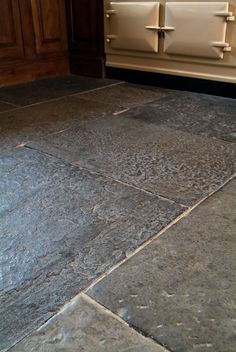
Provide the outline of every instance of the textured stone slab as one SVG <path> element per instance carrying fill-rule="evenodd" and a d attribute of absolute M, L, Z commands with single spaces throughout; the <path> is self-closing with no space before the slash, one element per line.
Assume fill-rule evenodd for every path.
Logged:
<path fill-rule="evenodd" d="M 47 102 L 37 105 L 19 109 L 9 112 L 1 114 L 0 135 L 0 149 L 4 149 L 15 146 L 45 135 L 52 133 L 57 133 L 65 129 L 71 128 L 76 124 L 83 124 L 83 120 L 90 118 L 95 118 L 104 116 L 120 110 L 120 108 L 113 105 L 96 102 L 90 102 L 86 100 L 72 97 L 66 97 L 58 100 L 57 101 Z"/>
<path fill-rule="evenodd" d="M 173 352 L 207 352 L 234 352 L 236 344 L 236 263 L 235 259 L 236 241 L 236 179 L 230 184 L 203 203 L 188 216 L 180 221 L 165 233 L 88 291 L 89 295 L 99 302 L 107 307 L 131 324 L 163 344 Z"/>
<path fill-rule="evenodd" d="M 87 77 L 82 77 L 74 75 L 68 75 L 41 80 L 35 81 L 8 87 L 0 88 L 0 100 L 4 102 L 12 103 L 17 105 L 24 106 L 44 101 L 51 99 L 60 97 L 101 87 L 118 82 L 116 81 L 106 79 L 105 80 Z"/>
<path fill-rule="evenodd" d="M 62 311 L 55 316 L 46 324 L 39 329 L 32 336 L 28 337 L 11 349 L 12 352 L 21 352 L 25 351 L 50 352 L 60 351 L 71 352 L 79 351 L 94 352 L 125 352 L 129 351 L 138 352 L 167 352 L 165 349 L 153 341 L 139 334 L 98 305 L 91 302 L 84 294 L 82 297 L 75 299 L 64 307 Z"/>
<path fill-rule="evenodd" d="M 130 119 L 119 115 L 120 116 L 108 116 L 102 119 L 90 121 L 84 124 L 84 128 L 73 128 L 58 135 L 48 136 L 28 145 L 48 152 L 69 161 L 110 176 L 114 178 L 163 196 L 186 205 L 191 205 L 215 190 L 234 174 L 236 166 L 236 148 L 234 144 L 218 140 L 204 138 L 179 131 L 175 131 L 142 121 Z"/>
<path fill-rule="evenodd" d="M 0 220 L 0 252 L 2 279 L 0 313 L 0 350 L 7 348 L 44 322 L 65 302 L 87 286 L 95 278 L 106 271 L 169 223 L 184 210 L 180 206 L 138 190 L 65 164 L 57 159 L 27 148 L 16 148 L 1 156 L 1 196 L 2 210 Z"/>
<path fill-rule="evenodd" d="M 126 83 L 104 88 L 103 90 L 98 90 L 93 92 L 89 92 L 82 94 L 82 97 L 91 101 L 96 101 L 118 105 L 122 107 L 128 108 L 143 104 L 150 102 L 154 100 L 160 99 L 168 95 L 168 91 L 164 90 L 164 89 L 132 84 Z"/>
<path fill-rule="evenodd" d="M 150 103 L 145 106 L 140 106 L 125 113 L 124 116 L 149 123 L 159 125 L 181 131 L 208 137 L 214 137 L 230 141 L 231 142 L 236 142 L 236 99 L 231 99 L 194 93 L 177 91 L 167 89 L 168 95 L 162 99 Z"/>
<path fill-rule="evenodd" d="M 8 110 L 12 110 L 13 109 L 17 107 L 15 106 L 14 105 L 3 102 L 0 101 L 0 113 Z"/>

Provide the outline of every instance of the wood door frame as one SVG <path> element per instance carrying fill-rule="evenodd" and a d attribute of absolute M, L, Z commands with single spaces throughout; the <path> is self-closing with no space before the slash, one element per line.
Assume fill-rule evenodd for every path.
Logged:
<path fill-rule="evenodd" d="M 94 42 L 94 33 L 91 33 L 91 37 L 86 39 L 88 40 L 87 44 L 88 48 L 87 51 L 85 48 L 81 49 L 80 44 L 74 40 L 75 36 L 74 29 L 75 31 L 74 22 L 74 15 L 76 11 L 73 11 L 73 6 L 82 6 L 74 0 L 66 0 L 67 25 L 68 41 L 69 52 L 70 68 L 72 73 L 88 76 L 101 77 L 105 77 L 105 67 L 104 30 L 103 0 L 87 0 L 87 2 L 91 7 L 87 5 L 86 10 L 87 8 L 88 13 L 81 14 L 81 16 L 91 15 L 92 20 L 93 24 L 96 28 L 94 31 L 96 37 Z M 84 11 L 86 11 L 84 6 Z"/>

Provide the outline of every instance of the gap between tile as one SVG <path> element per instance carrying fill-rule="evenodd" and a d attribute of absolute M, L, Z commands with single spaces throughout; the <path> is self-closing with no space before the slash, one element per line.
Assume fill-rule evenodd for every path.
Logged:
<path fill-rule="evenodd" d="M 68 96 L 74 96 L 83 94 L 87 94 L 94 91 L 101 90 L 105 88 L 114 86 L 119 85 L 126 83 L 125 81 L 122 81 L 114 83 L 108 85 L 92 89 L 87 90 L 82 92 L 74 93 Z"/>
<path fill-rule="evenodd" d="M 64 306 L 47 321 L 42 325 L 40 327 L 47 324 L 58 312 L 63 311 L 69 303 L 81 296 L 91 303 L 98 306 L 103 309 L 112 316 L 127 326 L 127 327 L 134 328 L 128 324 L 118 316 L 116 315 L 106 308 L 98 303 L 87 295 L 86 293 L 90 288 L 94 286 L 104 278 L 110 274 L 119 267 L 138 253 L 164 233 L 170 228 L 183 218 L 187 216 L 197 207 L 207 199 L 220 190 L 233 179 L 236 177 L 236 172 L 226 181 L 217 190 L 213 191 L 194 205 L 186 209 L 186 206 L 181 204 L 186 210 L 180 215 L 159 232 L 151 237 L 144 243 L 131 253 L 127 255 L 127 257 L 118 263 L 106 272 L 102 274 L 99 278 L 95 279 L 90 285 L 75 296 L 68 302 L 64 304 Z M 24 147 L 26 148 L 33 149 L 42 153 L 47 154 L 62 161 L 67 164 L 73 165 L 79 169 L 88 171 L 92 174 L 97 174 L 110 179 L 114 180 L 114 181 L 133 188 L 146 193 L 150 195 L 158 197 L 176 204 L 174 201 L 164 197 L 142 189 L 121 181 L 115 179 L 101 173 L 92 171 L 88 169 L 77 164 L 69 163 L 66 162 L 62 159 L 50 154 L 45 152 L 28 146 L 24 143 L 15 147 L 16 148 Z M 43 103 L 52 101 L 56 101 L 62 98 L 70 96 L 78 96 L 81 94 L 87 93 L 98 90 L 126 83 L 124 82 L 120 82 L 82 92 L 55 98 L 22 107 L 16 106 L 18 105 L 10 104 L 17 107 L 9 111 L 14 111 L 19 109 L 23 109 L 30 106 L 39 105 Z M 26 337 L 32 334 L 32 331 L 8 349 L 6 351 L 12 350 L 11 349 Z M 126 109 L 116 113 L 117 115 L 127 110 Z M 143 335 L 141 331 L 140 333 Z"/>
<path fill-rule="evenodd" d="M 112 113 L 113 116 L 117 116 L 121 114 L 130 110 L 130 108 L 125 108 L 127 109 L 124 109 L 120 111 Z"/>
<path fill-rule="evenodd" d="M 24 109 L 30 107 L 39 105 L 45 103 L 50 102 L 57 101 L 63 98 L 67 97 L 71 97 L 83 94 L 88 93 L 99 90 L 109 87 L 118 85 L 126 83 L 124 82 L 126 81 L 122 81 L 120 82 L 114 83 L 101 87 L 99 87 L 92 89 L 80 92 L 72 93 L 74 94 L 65 95 L 58 97 L 46 100 L 23 106 L 16 105 L 14 104 L 10 104 L 16 106 L 16 108 L 6 111 L 0 112 L 0 114 L 8 112 L 16 111 L 17 110 Z M 5 101 L 4 103 L 6 103 Z"/>
<path fill-rule="evenodd" d="M 55 314 L 51 317 L 43 324 L 38 328 L 27 334 L 17 342 L 8 349 L 3 351 L 4 352 L 10 351 L 18 344 L 29 337 L 35 332 L 40 331 L 41 328 L 45 328 L 50 324 L 53 319 L 64 311 L 71 305 L 79 299 L 81 298 L 87 302 L 89 304 L 94 306 L 99 310 L 100 310 L 111 317 L 111 318 L 116 320 L 118 321 L 128 329 L 135 331 L 135 333 L 140 335 L 144 337 L 147 341 L 154 343 L 163 349 L 163 352 L 172 352 L 172 351 L 168 349 L 157 341 L 148 336 L 147 336 L 141 331 L 140 331 L 133 326 L 128 324 L 128 323 L 108 309 L 104 306 L 99 303 L 86 294 L 82 292 L 74 297 L 69 301 Z"/>
<path fill-rule="evenodd" d="M 86 297 L 86 299 L 95 302 L 98 306 L 102 307 L 118 320 L 125 324 L 139 333 L 146 337 L 144 334 L 133 326 L 131 326 L 124 321 L 118 316 L 91 298 L 87 295 L 87 291 L 88 291 L 99 282 L 109 275 L 114 271 L 141 251 L 169 229 L 179 221 L 189 215 L 192 211 L 206 200 L 222 189 L 226 185 L 232 180 L 236 177 L 236 172 L 222 185 L 216 190 L 212 192 L 207 196 L 202 199 L 197 203 L 191 207 L 186 209 L 185 211 L 173 220 L 165 227 L 160 231 L 154 235 L 141 245 L 135 250 L 131 253 L 126 256 L 126 257 L 104 273 L 102 274 L 89 285 L 89 286 L 82 290 L 70 300 L 65 303 L 58 311 L 41 325 L 40 325 L 38 329 L 34 330 L 27 334 L 23 337 L 8 349 L 2 352 L 9 351 L 16 345 L 29 336 L 35 331 L 36 331 L 49 322 L 56 315 L 60 312 L 64 310 L 69 304 L 80 297 Z M 27 146 L 23 146 L 30 149 L 35 149 Z M 173 352 L 170 350 L 166 350 L 166 352 Z M 163 347 L 161 344 L 154 340 L 158 344 Z M 44 153 L 40 149 L 39 152 Z M 88 171 L 92 173 L 89 169 Z M 62 159 L 56 158 L 60 160 Z M 151 195 L 156 196 L 152 194 L 152 192 Z M 47 153 L 46 154 L 51 155 Z"/>
<path fill-rule="evenodd" d="M 116 182 L 125 186 L 128 187 L 141 191 L 151 196 L 170 202 L 170 203 L 179 205 L 185 209 L 189 207 L 166 197 L 160 194 L 156 194 L 150 191 L 140 188 L 136 186 L 117 179 L 111 176 L 102 173 L 97 171 L 92 170 L 83 166 L 76 162 L 76 163 L 66 161 L 62 158 L 61 158 L 43 150 L 27 145 L 28 141 L 27 143 L 23 143 L 15 147 L 16 148 L 24 147 L 47 155 L 61 161 L 66 165 L 70 165 L 79 169 L 80 170 L 84 170 L 88 172 L 93 175 L 96 175 L 101 176 Z"/>
<path fill-rule="evenodd" d="M 84 293 L 82 293 L 81 296 L 84 300 L 93 305 L 99 309 L 103 310 L 105 313 L 112 317 L 112 318 L 117 320 L 128 328 L 133 330 L 137 333 L 143 336 L 145 339 L 150 340 L 163 348 L 163 352 L 173 352 L 165 347 L 167 346 L 163 346 L 160 342 L 153 339 L 149 336 L 144 334 L 141 330 L 136 329 L 136 327 L 129 324 L 117 315 L 115 314 L 107 308 L 99 303 L 95 300 L 91 298 L 91 297 Z"/>
<path fill-rule="evenodd" d="M 7 102 L 3 100 L 0 100 L 0 103 L 6 104 L 14 107 L 21 107 L 19 105 L 12 103 Z M 5 110 L 7 111 L 3 111 L 1 112 L 6 112 L 10 110 Z"/>
<path fill-rule="evenodd" d="M 219 191 L 225 186 L 232 180 L 236 177 L 236 172 L 235 174 L 231 176 L 228 180 L 215 191 L 214 191 L 207 196 L 202 199 L 197 203 L 191 207 L 187 209 L 181 214 L 173 220 L 165 227 L 146 241 L 135 250 L 131 253 L 127 255 L 127 257 L 122 260 L 115 265 L 106 272 L 92 282 L 87 288 L 82 291 L 81 292 L 81 293 L 85 293 L 88 291 L 99 282 L 109 275 L 134 256 L 141 251 L 155 240 L 158 238 L 168 230 L 179 221 L 189 215 L 192 211 L 209 198 Z"/>
<path fill-rule="evenodd" d="M 44 154 L 48 155 L 57 159 L 68 165 L 72 165 L 72 166 L 77 168 L 80 170 L 84 170 L 90 173 L 91 174 L 93 174 L 105 177 L 105 178 L 110 179 L 125 186 L 127 186 L 138 190 L 150 195 L 150 196 L 157 197 L 163 200 L 170 202 L 170 203 L 179 205 L 185 209 L 187 209 L 190 211 L 217 192 L 229 182 L 236 176 L 236 172 L 228 178 L 221 186 L 215 190 L 214 190 L 200 200 L 192 206 L 185 205 L 181 203 L 175 201 L 166 197 L 161 194 L 156 194 L 152 192 L 123 181 L 117 179 L 111 176 L 102 173 L 97 171 L 95 171 L 80 165 L 78 162 L 74 163 L 72 162 L 66 161 L 62 158 L 59 157 L 40 149 L 27 145 L 28 142 L 19 145 L 16 147 L 22 147 L 34 150 Z"/>

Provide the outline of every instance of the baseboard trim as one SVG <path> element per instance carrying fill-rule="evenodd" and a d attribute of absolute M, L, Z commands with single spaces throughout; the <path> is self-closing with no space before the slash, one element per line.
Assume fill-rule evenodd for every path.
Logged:
<path fill-rule="evenodd" d="M 69 64 L 67 55 L 59 55 L 61 56 L 56 56 L 39 59 L 35 58 L 31 60 L 20 61 L 13 64 L 13 62 L 0 68 L 0 87 L 8 86 L 16 84 L 23 83 L 35 80 L 52 77 L 69 73 Z"/>
<path fill-rule="evenodd" d="M 70 69 L 71 73 L 80 75 L 101 78 L 105 78 L 104 60 L 103 58 L 89 57 L 82 57 L 78 56 L 74 55 L 76 56 L 70 56 Z"/>
<path fill-rule="evenodd" d="M 178 76 L 157 73 L 140 71 L 109 67 L 106 67 L 106 77 L 108 78 L 117 79 L 139 84 L 144 84 L 166 88 L 180 90 L 196 92 L 226 97 L 232 98 L 236 99 L 236 84 L 232 83 L 228 83 L 201 79 Z"/>

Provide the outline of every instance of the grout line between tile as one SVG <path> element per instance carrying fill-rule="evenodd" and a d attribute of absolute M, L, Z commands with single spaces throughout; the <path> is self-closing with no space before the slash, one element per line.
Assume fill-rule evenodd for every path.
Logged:
<path fill-rule="evenodd" d="M 123 109 L 123 110 L 112 113 L 113 116 L 117 116 L 126 112 L 130 110 L 130 108 L 127 108 Z"/>
<path fill-rule="evenodd" d="M 81 298 L 85 300 L 88 303 L 94 306 L 99 310 L 103 311 L 105 314 L 118 321 L 128 329 L 132 330 L 137 334 L 141 335 L 144 339 L 153 343 L 163 350 L 162 352 L 173 352 L 164 346 L 158 341 L 149 336 L 147 336 L 141 331 L 137 329 L 133 326 L 129 324 L 124 320 L 107 308 L 96 301 L 85 293 L 81 292 L 81 293 L 77 295 L 74 297 L 69 301 L 55 314 L 42 324 L 39 328 L 35 329 L 28 333 L 18 341 L 16 342 L 10 347 L 1 351 L 4 352 L 11 351 L 13 348 L 21 342 L 29 337 L 36 332 L 39 332 L 42 328 L 46 328 L 51 322 L 52 321 L 64 311 L 72 304 Z"/>
<path fill-rule="evenodd" d="M 196 208 L 209 198 L 219 191 L 232 180 L 236 177 L 236 173 L 235 173 L 222 185 L 216 190 L 211 193 L 207 196 L 202 199 L 197 203 L 191 207 L 186 210 L 169 223 L 168 225 L 161 230 L 155 235 L 154 235 L 136 249 L 125 258 L 104 273 L 98 278 L 93 281 L 87 288 L 80 292 L 82 292 L 87 293 L 91 288 L 101 281 L 115 270 L 125 263 L 125 262 L 129 260 L 134 256 L 141 251 L 151 243 L 161 236 L 163 234 L 179 221 L 187 216 Z"/>
<path fill-rule="evenodd" d="M 218 191 L 234 178 L 236 176 L 236 172 L 228 178 L 221 186 L 215 190 L 214 190 L 204 197 L 199 201 L 193 205 L 185 205 L 179 202 L 177 202 L 164 196 L 163 195 L 158 193 L 156 194 L 152 192 L 123 181 L 117 179 L 111 176 L 104 174 L 101 172 L 95 171 L 88 168 L 77 163 L 67 161 L 62 158 L 59 157 L 44 151 L 45 150 L 38 149 L 29 145 L 26 144 L 30 142 L 24 143 L 21 145 L 19 145 L 14 148 L 23 147 L 37 151 L 41 153 L 46 154 L 59 160 L 68 165 L 71 165 L 81 170 L 85 170 L 91 174 L 93 174 L 104 177 L 127 187 L 130 187 L 143 192 L 149 195 L 169 202 L 173 204 L 177 204 L 185 209 L 192 210 L 203 202 L 208 198 Z"/>
<path fill-rule="evenodd" d="M 0 104 L 1 103 L 15 107 L 21 107 L 18 105 L 13 103 L 7 102 L 9 101 L 0 100 Z M 3 112 L 10 111 L 8 110 L 4 111 L 1 112 Z"/>
<path fill-rule="evenodd" d="M 71 165 L 72 165 L 79 168 L 79 169 L 84 170 L 92 174 L 99 175 L 97 176 L 102 176 L 118 183 L 123 185 L 127 187 L 130 187 L 143 192 L 151 196 L 160 198 L 161 199 L 170 202 L 170 203 L 179 205 L 184 208 L 188 208 L 190 207 L 174 201 L 174 200 L 167 198 L 162 195 L 153 193 L 153 192 L 143 189 L 131 184 L 117 179 L 111 176 L 104 174 L 101 172 L 99 172 L 95 171 L 76 163 L 71 163 Z"/>
<path fill-rule="evenodd" d="M 45 103 L 56 101 L 57 101 L 63 98 L 76 96 L 78 95 L 104 89 L 109 87 L 118 85 L 126 83 L 124 82 L 126 81 L 121 81 L 119 82 L 110 84 L 100 87 L 95 88 L 93 89 L 87 90 L 80 92 L 73 93 L 68 95 L 62 95 L 62 96 L 46 100 L 45 100 L 31 104 L 26 105 L 22 106 L 17 105 L 10 103 L 12 105 L 16 106 L 16 108 L 6 111 L 0 112 L 0 114 L 5 113 L 9 111 L 10 112 L 18 110 L 23 109 L 30 107 L 39 105 Z M 3 102 L 6 103 L 8 102 Z"/>
<path fill-rule="evenodd" d="M 43 325 L 50 321 L 54 316 L 65 309 L 66 309 L 67 305 L 80 298 L 81 297 L 85 299 L 89 302 L 101 308 L 114 318 L 121 322 L 130 328 L 134 330 L 142 335 L 146 338 L 148 338 L 155 342 L 163 348 L 165 348 L 167 352 L 172 352 L 168 350 L 157 341 L 146 336 L 139 330 L 136 330 L 135 327 L 130 325 L 125 321 L 117 315 L 104 306 L 99 303 L 89 296 L 87 292 L 94 286 L 105 278 L 118 268 L 137 254 L 168 230 L 183 218 L 189 215 L 193 210 L 199 206 L 209 198 L 219 191 L 225 186 L 232 180 L 236 177 L 236 172 L 220 187 L 191 207 L 177 217 L 164 228 L 140 246 L 125 258 L 104 273 L 98 278 L 93 281 L 88 287 L 82 290 L 69 301 L 62 306 L 62 308 L 46 322 Z"/>
<path fill-rule="evenodd" d="M 81 296 L 84 297 L 84 296 L 89 297 L 92 301 L 92 299 L 87 293 L 90 289 L 109 275 L 114 271 L 141 251 L 151 243 L 158 238 L 168 230 L 179 221 L 187 216 L 197 207 L 209 198 L 219 191 L 232 180 L 236 177 L 236 172 L 231 177 L 222 184 L 217 190 L 213 191 L 208 195 L 191 207 L 187 209 L 172 221 L 164 228 L 150 238 L 131 253 L 126 256 L 126 257 L 104 273 L 102 274 L 96 279 L 87 287 L 81 291 L 71 299 L 62 305 L 62 307 L 56 312 L 37 329 L 34 329 L 23 337 L 13 345 L 2 352 L 10 351 L 13 347 L 24 339 L 29 336 L 35 331 L 39 330 L 43 326 L 49 322 L 54 317 L 66 308 L 66 306 Z M 103 307 L 118 319 L 127 324 L 127 323 L 110 311 L 105 307 Z M 23 146 L 30 149 L 35 149 L 30 147 Z M 102 306 L 97 302 L 95 301 L 97 305 Z M 170 350 L 166 350 L 166 352 L 171 352 Z M 41 151 L 39 151 L 39 152 L 46 153 Z M 57 158 L 60 160 L 62 159 Z M 127 325 L 130 327 L 132 326 Z"/>
<path fill-rule="evenodd" d="M 90 289 L 107 276 L 117 269 L 127 261 L 138 253 L 177 223 L 178 221 L 187 216 L 197 207 L 209 198 L 219 191 L 233 179 L 236 177 L 236 173 L 235 173 L 221 185 L 218 189 L 213 191 L 194 205 L 190 207 L 175 219 L 159 232 L 144 243 L 135 250 L 124 259 L 111 268 L 105 273 L 103 273 L 100 277 L 96 279 L 86 288 L 72 298 L 70 302 L 79 297 L 80 296 L 84 298 L 95 305 L 101 307 L 111 315 L 124 324 L 131 328 L 133 328 L 118 316 L 91 298 L 87 293 L 89 289 Z M 70 96 L 78 96 L 82 94 L 87 93 L 94 91 L 103 89 L 125 83 L 126 82 L 120 82 L 102 87 L 100 87 L 90 90 L 69 95 L 62 96 L 33 104 L 20 107 L 14 104 L 10 104 L 18 107 L 1 113 L 11 112 L 17 110 L 44 103 L 52 101 L 56 101 L 62 98 Z M 93 171 L 85 167 L 83 167 L 77 164 L 67 163 L 83 170 L 83 169 L 93 174 L 96 174 L 105 177 L 129 187 L 131 187 L 144 192 L 150 195 L 158 197 L 171 202 L 175 203 L 174 201 L 159 195 L 134 186 L 98 172 Z M 28 336 L 32 334 L 32 330 L 30 333 L 25 336 L 12 346 L 5 350 L 7 351 L 11 350 L 13 347 Z M 56 313 L 43 324 L 41 326 L 46 324 L 50 320 L 61 311 L 63 310 L 65 306 L 68 302 L 62 306 L 60 310 Z M 23 144 L 16 147 L 24 147 L 36 150 L 45 153 L 44 151 L 29 147 Z M 47 154 L 52 156 L 66 163 L 64 160 L 53 155 L 46 153 Z M 186 209 L 185 205 L 179 204 L 181 205 Z"/>
<path fill-rule="evenodd" d="M 82 293 L 80 297 L 82 298 L 90 304 L 93 305 L 98 308 L 98 309 L 103 311 L 114 319 L 115 319 L 121 323 L 128 328 L 135 331 L 135 333 L 140 335 L 147 340 L 156 344 L 161 348 L 163 349 L 163 352 L 172 352 L 169 350 L 158 341 L 150 337 L 145 335 L 142 331 L 138 330 L 132 325 L 129 324 L 124 320 L 107 308 L 86 294 L 84 293 Z"/>
<path fill-rule="evenodd" d="M 74 93 L 69 96 L 75 96 L 84 94 L 88 94 L 88 93 L 104 89 L 108 87 L 110 87 L 120 85 L 126 83 L 125 81 L 122 81 L 118 82 L 104 86 L 88 90 L 81 92 Z"/>
<path fill-rule="evenodd" d="M 236 177 L 236 173 L 230 177 L 221 187 L 215 191 L 214 191 L 209 195 L 201 200 L 193 206 L 185 211 L 173 220 L 164 228 L 155 235 L 150 238 L 144 243 L 122 260 L 102 274 L 96 279 L 88 286 L 82 290 L 68 301 L 51 317 L 43 324 L 40 326 L 44 325 L 56 315 L 60 312 L 64 310 L 68 304 L 79 298 L 80 296 L 85 295 L 91 298 L 92 299 L 87 293 L 90 289 L 109 275 L 114 271 L 141 251 L 151 243 L 158 238 L 168 230 L 179 221 L 189 215 L 192 211 L 206 200 L 212 196 L 219 191 L 233 179 Z"/>
<path fill-rule="evenodd" d="M 80 297 L 84 299 L 89 303 L 90 303 L 96 307 L 103 310 L 104 311 L 126 326 L 129 327 L 129 324 L 124 320 L 107 308 L 99 303 L 95 300 L 86 294 L 85 293 L 81 293 Z"/>
<path fill-rule="evenodd" d="M 168 203 L 176 204 L 184 208 L 185 209 L 189 208 L 189 206 L 176 202 L 173 200 L 165 197 L 159 194 L 156 194 L 147 190 L 138 187 L 128 183 L 122 181 L 102 173 L 103 172 L 98 172 L 85 167 L 80 165 L 80 164 L 67 161 L 62 158 L 61 158 L 43 150 L 37 148 L 27 144 L 31 142 L 29 140 L 28 142 L 20 144 L 14 147 L 15 148 L 21 148 L 21 147 L 33 150 L 43 154 L 45 154 L 58 160 L 59 160 L 65 164 L 68 165 L 75 167 L 80 170 L 84 170 L 88 172 L 93 175 L 98 175 L 123 185 L 127 187 L 130 187 L 137 190 L 145 193 L 153 197 L 157 197 L 158 198 L 170 202 Z"/>

